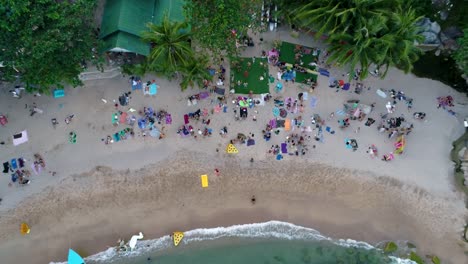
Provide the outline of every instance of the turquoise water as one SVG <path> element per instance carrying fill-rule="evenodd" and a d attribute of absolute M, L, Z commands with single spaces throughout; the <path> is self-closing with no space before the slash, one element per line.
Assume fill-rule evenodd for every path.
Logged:
<path fill-rule="evenodd" d="M 381 250 L 366 243 L 347 239 L 334 239 L 324 236 L 316 230 L 295 225 L 290 223 L 275 221 L 270 222 L 203 229 L 197 229 L 184 232 L 184 238 L 178 247 L 174 247 L 170 235 L 151 240 L 139 240 L 134 250 L 129 252 L 117 252 L 115 247 L 85 258 L 86 264 L 183 264 L 187 263 L 194 264 L 311 264 L 318 263 L 322 264 L 331 263 L 356 264 L 414 263 L 411 261 L 387 256 L 383 254 Z"/>
<path fill-rule="evenodd" d="M 324 264 L 328 263 L 339 264 L 350 264 L 354 263 L 371 264 L 399 263 L 390 259 L 375 249 L 351 248 L 336 245 L 327 241 L 287 241 L 283 240 L 253 241 L 247 239 L 242 241 L 236 241 L 227 245 L 218 245 L 222 241 L 212 241 L 205 243 L 201 246 L 186 248 L 180 248 L 176 251 L 148 254 L 132 260 L 127 260 L 115 262 L 121 264 L 179 264 L 183 263 L 202 264 L 243 264 L 247 263 L 270 264 Z"/>

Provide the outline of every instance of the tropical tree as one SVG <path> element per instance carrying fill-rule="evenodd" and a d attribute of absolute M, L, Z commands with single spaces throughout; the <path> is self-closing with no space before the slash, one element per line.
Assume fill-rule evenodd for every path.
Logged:
<path fill-rule="evenodd" d="M 238 54 L 236 46 L 236 38 L 246 34 L 248 29 L 259 31 L 261 6 L 264 0 L 186 0 L 185 12 L 190 22 L 194 38 L 201 47 L 210 51 L 215 56 L 220 56 L 225 53 L 230 57 Z"/>
<path fill-rule="evenodd" d="M 463 30 L 464 34 L 463 37 L 459 38 L 457 41 L 459 45 L 459 47 L 455 53 L 454 52 L 453 57 L 462 71 L 467 77 L 468 75 L 468 28 Z"/>
<path fill-rule="evenodd" d="M 147 25 L 148 31 L 143 32 L 142 36 L 143 40 L 150 43 L 152 47 L 149 57 L 147 59 L 147 66 L 149 70 L 160 72 L 168 76 L 172 76 L 176 72 L 190 62 L 193 57 L 193 51 L 191 47 L 191 35 L 188 29 L 188 24 L 185 22 L 174 22 L 170 21 L 168 15 L 165 15 L 160 24 L 154 24 L 150 23 Z"/>
<path fill-rule="evenodd" d="M 203 86 L 203 80 L 209 80 L 213 78 L 207 70 L 209 61 L 206 56 L 201 55 L 196 57 L 195 57 L 188 62 L 188 64 L 184 65 L 181 71 L 182 75 L 181 88 L 183 90 L 187 89 L 189 86 L 193 88 L 197 84 L 199 88 Z"/>
<path fill-rule="evenodd" d="M 339 1 L 340 0 L 322 1 L 313 0 L 298 10 L 298 19 L 304 27 L 318 29 L 317 38 L 322 34 L 329 34 L 330 56 L 327 61 L 350 66 L 352 73 L 359 65 L 362 69 L 360 78 L 364 78 L 368 75 L 370 64 L 376 64 L 378 68 L 385 66 L 384 78 L 390 66 L 396 66 L 408 72 L 412 69 L 412 65 L 417 59 L 421 51 L 414 45 L 416 41 L 421 41 L 421 37 L 417 33 L 415 22 L 420 19 L 411 8 L 404 8 L 401 0 L 386 1 L 382 0 L 373 1 L 361 0 Z"/>
<path fill-rule="evenodd" d="M 64 1 L 49 0 L 33 1 L 0 0 L 0 47 L 0 68 L 1 78 L 8 81 L 19 79 L 25 84 L 28 91 L 48 92 L 50 87 L 61 87 L 65 84 L 80 85 L 79 74 L 83 69 L 81 65 L 82 61 L 97 61 L 98 55 L 93 53 L 93 48 L 97 49 L 99 43 L 93 31 L 93 12 L 96 4 L 96 0 Z"/>

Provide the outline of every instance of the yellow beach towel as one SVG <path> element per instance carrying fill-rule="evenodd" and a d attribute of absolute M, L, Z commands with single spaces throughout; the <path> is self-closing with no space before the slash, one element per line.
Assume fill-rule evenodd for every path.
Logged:
<path fill-rule="evenodd" d="M 208 175 L 201 175 L 201 184 L 203 188 L 204 188 L 208 187 L 209 183 L 208 185 Z"/>

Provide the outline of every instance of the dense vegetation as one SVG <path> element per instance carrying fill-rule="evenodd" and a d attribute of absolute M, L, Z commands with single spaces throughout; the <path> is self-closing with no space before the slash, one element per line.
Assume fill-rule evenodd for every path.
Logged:
<path fill-rule="evenodd" d="M 82 69 L 81 62 L 94 60 L 92 48 L 98 45 L 93 30 L 93 12 L 96 4 L 95 0 L 60 1 L 50 0 L 32 1 L 0 0 L 0 47 L 0 61 L 3 65 L 0 70 L 2 80 L 13 81 L 19 78 L 25 84 L 28 91 L 36 91 L 47 92 L 52 87 L 60 87 L 67 83 L 76 86 L 81 84 L 78 76 Z"/>

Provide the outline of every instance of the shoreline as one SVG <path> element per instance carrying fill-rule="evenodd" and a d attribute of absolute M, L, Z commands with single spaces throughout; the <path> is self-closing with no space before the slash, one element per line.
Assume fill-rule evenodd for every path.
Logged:
<path fill-rule="evenodd" d="M 464 257 L 462 249 L 457 246 L 458 231 L 465 213 L 463 204 L 460 199 L 434 196 L 420 189 L 406 185 L 387 177 L 378 177 L 370 173 L 333 168 L 325 165 L 305 163 L 292 161 L 287 165 L 268 162 L 243 165 L 239 159 L 230 157 L 214 157 L 200 153 L 178 152 L 163 162 L 135 171 L 114 171 L 109 168 L 99 167 L 90 172 L 65 179 L 57 186 L 24 202 L 0 221 L 5 230 L 0 233 L 1 241 L 7 241 L 0 246 L 0 255 L 6 255 L 5 262 L 40 263 L 65 260 L 67 246 L 91 255 L 116 245 L 117 238 L 128 239 L 132 235 L 141 231 L 145 234 L 145 239 L 157 238 L 177 230 L 187 230 L 263 222 L 277 220 L 315 229 L 325 236 L 362 241 L 372 244 L 385 240 L 408 240 L 416 244 L 420 252 L 437 255 L 446 263 L 459 263 Z M 209 161 L 223 162 L 222 171 L 226 173 L 219 177 L 211 176 L 208 189 L 202 189 L 199 182 L 199 174 L 208 167 Z M 16 230 L 18 221 L 27 221 L 31 227 L 31 234 L 22 238 Z M 165 188 L 173 190 L 181 187 L 184 193 L 164 192 Z M 256 166 L 257 175 L 247 175 L 252 166 Z M 250 203 L 250 195 L 255 195 L 258 201 L 254 206 Z M 28 249 L 28 256 L 23 255 L 20 245 Z M 168 160 L 184 166 L 172 166 Z M 254 186 L 261 186 L 263 190 L 255 190 Z"/>

